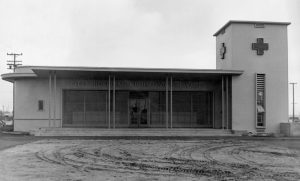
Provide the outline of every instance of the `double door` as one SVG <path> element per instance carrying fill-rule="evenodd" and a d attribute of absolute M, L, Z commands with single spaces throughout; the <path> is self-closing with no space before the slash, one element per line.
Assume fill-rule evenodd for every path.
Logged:
<path fill-rule="evenodd" d="M 130 120 L 130 127 L 137 128 L 141 128 L 150 126 L 149 125 L 149 113 L 148 98 L 145 94 L 135 95 L 137 94 L 132 94 L 130 95 L 129 104 L 129 108 L 130 116 L 129 114 Z"/>

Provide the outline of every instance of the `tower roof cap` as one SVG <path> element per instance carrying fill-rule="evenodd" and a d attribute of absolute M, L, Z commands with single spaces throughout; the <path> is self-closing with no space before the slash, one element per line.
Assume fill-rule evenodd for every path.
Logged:
<path fill-rule="evenodd" d="M 280 22 L 264 21 L 249 21 L 235 20 L 231 20 L 229 21 L 216 32 L 213 36 L 217 36 L 224 30 L 229 26 L 232 24 L 262 24 L 277 25 L 289 25 L 292 23 L 288 22 Z"/>

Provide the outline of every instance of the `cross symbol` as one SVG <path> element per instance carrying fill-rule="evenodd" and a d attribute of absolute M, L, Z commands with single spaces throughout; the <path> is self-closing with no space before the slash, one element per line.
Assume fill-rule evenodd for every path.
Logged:
<path fill-rule="evenodd" d="M 256 50 L 257 51 L 257 55 L 262 55 L 264 54 L 264 50 L 268 50 L 268 43 L 264 43 L 264 39 L 262 38 L 257 38 L 257 43 L 252 43 L 252 50 Z"/>

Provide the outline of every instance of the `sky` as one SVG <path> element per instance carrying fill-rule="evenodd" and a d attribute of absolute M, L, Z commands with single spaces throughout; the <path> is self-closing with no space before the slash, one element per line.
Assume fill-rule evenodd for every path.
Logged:
<path fill-rule="evenodd" d="M 288 27 L 289 65 L 289 82 L 296 82 L 295 91 L 296 113 L 300 115 L 300 53 L 300 0 L 295 0 L 0 0 L 0 74 L 12 72 L 7 69 L 6 61 L 12 59 L 6 53 L 24 53 L 18 59 L 23 61 L 23 65 L 74 66 L 123 67 L 185 68 L 214 69 L 216 65 L 215 40 L 213 34 L 229 20 L 278 21 L 293 23 Z M 12 110 L 12 84 L 0 79 L 0 109 Z M 289 98 L 290 114 L 292 109 L 292 97 L 290 85 Z"/>

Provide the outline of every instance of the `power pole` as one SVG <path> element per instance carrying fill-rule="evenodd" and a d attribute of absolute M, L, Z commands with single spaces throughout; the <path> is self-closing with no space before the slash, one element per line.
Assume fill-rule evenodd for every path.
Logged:
<path fill-rule="evenodd" d="M 15 72 L 15 70 L 19 65 L 23 65 L 21 63 L 23 62 L 19 60 L 16 60 L 17 56 L 22 56 L 22 53 L 19 54 L 15 53 L 7 53 L 7 56 L 13 56 L 13 60 L 7 60 L 7 65 L 9 66 L 8 69 L 13 69 L 13 72 Z M 13 131 L 14 129 L 15 113 L 15 81 L 13 84 L 13 109 L 12 113 L 13 121 Z"/>
<path fill-rule="evenodd" d="M 0 121 L 3 120 L 4 116 L 4 105 L 2 105 L 2 109 L 3 108 L 1 112 L 0 119 Z"/>
<path fill-rule="evenodd" d="M 296 83 L 289 83 L 292 85 L 293 89 L 292 88 L 293 96 L 293 103 L 292 101 L 293 107 L 293 123 L 295 118 L 294 111 L 295 106 L 294 97 L 294 88 L 295 84 L 298 84 Z"/>
<path fill-rule="evenodd" d="M 17 56 L 22 56 L 22 53 L 19 54 L 15 53 L 7 53 L 8 56 L 13 56 L 13 60 L 7 60 L 7 65 L 9 66 L 8 69 L 13 69 L 13 72 L 15 72 L 15 68 L 20 65 L 22 65 L 21 63 L 23 62 L 21 61 L 16 60 Z"/>

